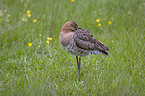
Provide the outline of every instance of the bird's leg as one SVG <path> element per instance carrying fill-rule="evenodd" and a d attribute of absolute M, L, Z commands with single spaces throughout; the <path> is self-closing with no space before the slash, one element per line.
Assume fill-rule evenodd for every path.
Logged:
<path fill-rule="evenodd" d="M 80 68 L 81 59 L 80 55 L 78 59 L 78 56 L 76 56 L 78 69 L 78 74 L 79 80 L 80 82 Z"/>

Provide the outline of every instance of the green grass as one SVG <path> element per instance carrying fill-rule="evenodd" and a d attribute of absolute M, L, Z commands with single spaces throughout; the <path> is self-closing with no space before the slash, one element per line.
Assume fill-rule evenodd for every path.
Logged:
<path fill-rule="evenodd" d="M 51 96 L 56 95 L 60 96 L 77 95 L 84 96 L 82 95 L 97 96 L 141 96 L 145 95 L 144 89 L 145 87 L 145 28 L 145 0 L 75 0 L 75 2 L 71 2 L 68 0 L 0 0 L 0 10 L 3 14 L 0 18 L 1 18 L 0 27 L 0 95 L 3 96 Z M 78 82 L 78 74 L 76 61 L 75 56 L 70 55 L 64 50 L 59 42 L 59 35 L 62 26 L 65 22 L 70 20 L 74 21 L 81 27 L 90 30 L 92 35 L 103 43 L 110 48 L 109 56 L 101 55 L 93 55 L 82 58 L 81 71 L 81 83 Z M 102 26 L 98 28 L 98 24 L 96 21 L 97 18 L 101 19 Z M 31 18 L 28 18 L 26 13 L 29 9 L 31 12 Z M 53 37 L 49 44 L 46 43 L 47 37 Z M 26 22 L 22 22 L 23 16 L 29 20 Z M 37 23 L 33 23 L 33 19 L 37 19 Z M 28 43 L 32 43 L 31 47 L 28 46 Z M 108 24 L 108 20 L 112 22 L 111 24 Z M 38 45 L 42 46 L 42 48 L 38 48 Z M 40 37 L 40 33 L 42 36 Z"/>

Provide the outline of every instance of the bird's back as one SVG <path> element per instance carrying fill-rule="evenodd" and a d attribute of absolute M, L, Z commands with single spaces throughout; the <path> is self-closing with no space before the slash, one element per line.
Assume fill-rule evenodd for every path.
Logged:
<path fill-rule="evenodd" d="M 101 54 L 102 53 L 107 55 L 109 54 L 105 51 L 108 51 L 110 49 L 102 44 L 104 43 L 102 43 L 91 35 L 89 31 L 81 28 L 79 28 L 79 29 L 75 31 L 74 41 L 75 41 L 77 47 L 82 50 L 88 51 L 89 54 L 87 55 L 96 54 Z"/>

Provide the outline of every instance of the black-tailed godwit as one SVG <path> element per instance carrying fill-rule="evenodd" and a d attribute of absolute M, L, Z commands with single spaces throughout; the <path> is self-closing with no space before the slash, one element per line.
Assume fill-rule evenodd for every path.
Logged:
<path fill-rule="evenodd" d="M 78 28 L 78 26 L 75 22 L 71 21 L 66 22 L 63 26 L 62 25 L 60 36 L 59 34 L 59 39 L 61 44 L 66 51 L 71 54 L 76 56 L 77 64 L 78 68 L 78 72 L 79 80 L 80 82 L 80 69 L 81 57 L 94 54 L 103 54 L 108 55 L 107 51 L 109 51 L 109 48 L 103 45 L 103 43 L 102 43 L 91 35 L 89 31 L 82 28 Z"/>

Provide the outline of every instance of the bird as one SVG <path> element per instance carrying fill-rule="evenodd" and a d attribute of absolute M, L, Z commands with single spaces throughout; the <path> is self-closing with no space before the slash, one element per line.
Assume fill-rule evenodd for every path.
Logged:
<path fill-rule="evenodd" d="M 90 31 L 86 30 L 82 28 L 79 28 L 77 24 L 75 24 L 77 23 L 73 21 L 69 21 L 67 22 L 62 26 L 61 31 L 59 35 L 59 40 L 64 49 L 70 54 L 74 55 L 75 56 L 76 56 L 77 65 L 78 69 L 78 79 L 80 82 L 80 73 L 81 61 L 81 57 L 84 57 L 90 55 L 97 54 L 101 54 L 110 55 L 108 54 L 109 48 L 110 47 L 107 47 L 101 42 L 95 38 L 91 35 Z"/>

